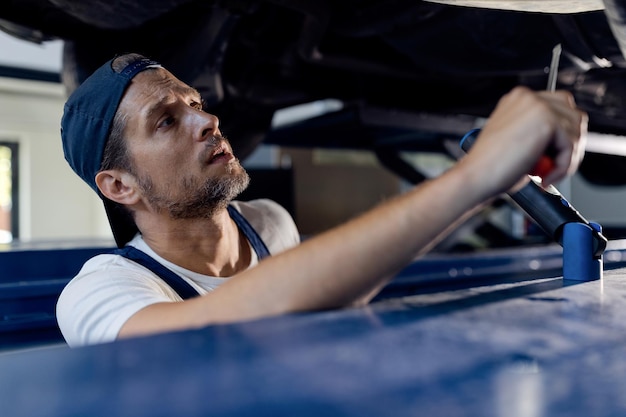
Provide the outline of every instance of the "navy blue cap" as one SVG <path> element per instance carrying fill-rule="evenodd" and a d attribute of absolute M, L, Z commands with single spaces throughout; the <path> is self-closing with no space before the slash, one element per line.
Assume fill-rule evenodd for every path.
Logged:
<path fill-rule="evenodd" d="M 133 237 L 137 230 L 133 220 L 113 202 L 105 198 L 99 191 L 94 178 L 100 169 L 106 143 L 109 137 L 115 114 L 125 92 L 133 77 L 145 69 L 161 67 L 159 63 L 145 58 L 141 58 L 132 62 L 119 73 L 114 71 L 111 65 L 114 59 L 107 62 L 98 69 L 73 92 L 65 104 L 63 116 L 61 122 L 61 133 L 65 158 L 73 170 L 103 199 L 109 220 L 116 242 L 120 247 Z"/>

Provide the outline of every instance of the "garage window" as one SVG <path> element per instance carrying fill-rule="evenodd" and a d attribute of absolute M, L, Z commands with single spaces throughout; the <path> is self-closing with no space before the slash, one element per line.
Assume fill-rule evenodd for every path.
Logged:
<path fill-rule="evenodd" d="M 17 196 L 18 190 L 18 173 L 17 175 L 18 148 L 17 143 L 7 142 L 0 141 L 0 243 L 8 243 L 19 237 L 18 226 L 18 200 Z"/>

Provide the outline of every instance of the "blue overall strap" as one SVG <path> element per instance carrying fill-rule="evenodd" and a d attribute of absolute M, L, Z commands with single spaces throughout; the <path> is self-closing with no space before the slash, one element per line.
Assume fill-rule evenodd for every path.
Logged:
<path fill-rule="evenodd" d="M 247 239 L 256 253 L 259 260 L 260 260 L 271 255 L 266 245 L 256 231 L 242 214 L 233 207 L 229 205 L 227 208 L 230 216 Z"/>
<path fill-rule="evenodd" d="M 127 246 L 113 251 L 114 254 L 120 255 L 145 267 L 157 275 L 164 281 L 183 299 L 189 299 L 197 296 L 200 294 L 191 285 L 178 275 L 167 268 L 155 260 L 150 256 L 144 252 L 132 246 Z"/>

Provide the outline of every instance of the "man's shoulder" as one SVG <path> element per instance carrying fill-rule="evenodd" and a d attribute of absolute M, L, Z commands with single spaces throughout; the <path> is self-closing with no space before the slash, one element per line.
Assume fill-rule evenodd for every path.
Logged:
<path fill-rule="evenodd" d="M 131 271 L 132 274 L 141 268 L 137 268 L 137 264 L 129 261 L 128 259 L 113 251 L 103 253 L 99 254 L 87 260 L 74 278 L 74 281 L 83 278 L 88 277 L 92 278 L 107 277 L 114 271 L 116 276 L 122 271 Z"/>

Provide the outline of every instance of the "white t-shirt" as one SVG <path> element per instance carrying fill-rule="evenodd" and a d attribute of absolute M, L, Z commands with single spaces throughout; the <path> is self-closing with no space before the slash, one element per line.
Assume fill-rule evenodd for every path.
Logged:
<path fill-rule="evenodd" d="M 122 326 L 130 317 L 143 308 L 154 303 L 182 301 L 179 295 L 160 278 L 148 269 L 119 255 L 103 254 L 94 257 L 87 261 L 77 275 L 66 286 L 58 299 L 56 312 L 58 324 L 65 339 L 70 346 L 76 346 L 108 342 L 115 340 Z M 300 239 L 295 223 L 287 211 L 275 202 L 265 199 L 246 202 L 233 202 L 232 205 L 244 216 L 259 235 L 272 255 L 279 253 L 298 244 Z M 144 252 L 180 276 L 202 295 L 213 290 L 230 278 L 206 276 L 180 267 L 158 256 L 144 241 L 139 233 L 129 244 Z M 251 249 L 252 258 L 250 268 L 259 262 L 256 253 Z"/>

